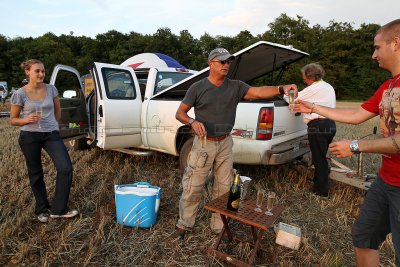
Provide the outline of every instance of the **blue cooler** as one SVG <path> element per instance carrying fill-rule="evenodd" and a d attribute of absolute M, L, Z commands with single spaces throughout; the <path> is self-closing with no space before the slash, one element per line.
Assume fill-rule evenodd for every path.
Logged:
<path fill-rule="evenodd" d="M 133 184 L 119 185 L 114 185 L 115 191 L 116 217 L 119 224 L 126 226 L 135 227 L 148 228 L 154 225 L 156 221 L 160 201 L 161 187 L 153 186 L 146 182 L 138 182 Z"/>

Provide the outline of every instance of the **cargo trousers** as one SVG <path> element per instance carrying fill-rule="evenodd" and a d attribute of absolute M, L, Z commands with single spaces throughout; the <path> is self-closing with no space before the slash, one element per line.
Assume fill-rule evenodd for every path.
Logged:
<path fill-rule="evenodd" d="M 187 166 L 184 172 L 182 180 L 183 191 L 179 203 L 179 219 L 177 225 L 178 228 L 189 230 L 194 226 L 197 213 L 205 188 L 205 183 L 211 169 L 213 169 L 214 177 L 212 192 L 212 200 L 228 192 L 233 178 L 233 157 L 232 153 L 233 141 L 231 135 L 220 141 L 214 141 L 206 140 L 206 142 L 202 142 L 201 138 L 195 137 L 191 151 L 188 157 Z M 217 233 L 221 231 L 224 226 L 219 214 L 212 213 L 210 225 L 212 231 Z"/>

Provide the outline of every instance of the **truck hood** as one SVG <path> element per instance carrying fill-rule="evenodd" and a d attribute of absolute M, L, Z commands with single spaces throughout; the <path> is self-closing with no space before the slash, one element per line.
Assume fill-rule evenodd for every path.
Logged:
<path fill-rule="evenodd" d="M 309 55 L 308 54 L 292 47 L 264 41 L 260 41 L 239 51 L 234 54 L 235 59 L 231 64 L 227 77 L 231 79 L 240 80 L 247 82 L 277 70 L 283 69 L 287 66 Z M 209 74 L 209 67 L 208 67 L 174 85 L 162 92 L 153 96 L 152 99 L 163 98 L 183 98 L 190 85 L 208 76 Z"/>

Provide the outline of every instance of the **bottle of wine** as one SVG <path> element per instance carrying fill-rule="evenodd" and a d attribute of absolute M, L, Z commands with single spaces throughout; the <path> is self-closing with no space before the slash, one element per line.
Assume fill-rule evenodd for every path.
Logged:
<path fill-rule="evenodd" d="M 239 209 L 241 189 L 240 186 L 240 174 L 238 173 L 236 173 L 233 184 L 232 185 L 230 189 L 229 194 L 227 206 L 228 211 L 229 210 L 236 211 Z"/>

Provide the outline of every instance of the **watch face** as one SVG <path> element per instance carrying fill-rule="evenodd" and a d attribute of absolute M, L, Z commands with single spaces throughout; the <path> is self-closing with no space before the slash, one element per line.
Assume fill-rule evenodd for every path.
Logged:
<path fill-rule="evenodd" d="M 358 142 L 359 141 L 355 140 L 350 144 L 350 150 L 353 152 L 359 152 Z"/>

